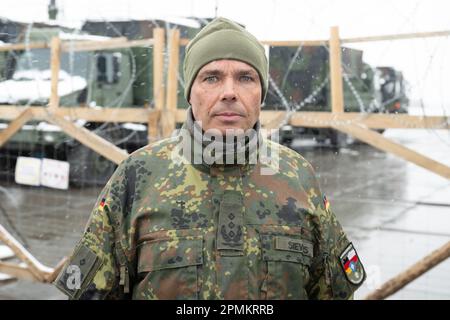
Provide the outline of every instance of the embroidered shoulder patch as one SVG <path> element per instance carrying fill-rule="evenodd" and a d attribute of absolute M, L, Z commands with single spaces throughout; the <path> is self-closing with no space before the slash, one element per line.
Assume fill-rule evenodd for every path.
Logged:
<path fill-rule="evenodd" d="M 57 278 L 54 283 L 56 287 L 71 298 L 77 298 L 81 291 L 95 274 L 102 264 L 100 259 L 93 251 L 83 244 L 79 244 L 75 250 L 73 255 L 70 260 L 65 266 Z"/>
<path fill-rule="evenodd" d="M 352 243 L 350 243 L 343 252 L 340 256 L 340 263 L 344 271 L 346 277 L 349 282 L 355 285 L 360 285 L 364 280 L 365 276 L 365 272 L 362 264 Z"/>

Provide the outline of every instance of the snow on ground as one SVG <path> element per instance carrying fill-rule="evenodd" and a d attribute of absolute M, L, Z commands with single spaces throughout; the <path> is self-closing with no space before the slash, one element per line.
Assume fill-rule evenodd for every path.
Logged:
<path fill-rule="evenodd" d="M 47 100 L 50 98 L 51 90 L 51 70 L 34 70 L 17 71 L 11 80 L 0 82 L 0 103 L 9 104 L 17 104 L 24 101 L 38 101 L 42 102 Z M 60 70 L 59 74 L 58 93 L 61 96 L 65 96 L 84 89 L 87 85 L 87 81 L 82 77 L 69 75 L 65 70 Z"/>

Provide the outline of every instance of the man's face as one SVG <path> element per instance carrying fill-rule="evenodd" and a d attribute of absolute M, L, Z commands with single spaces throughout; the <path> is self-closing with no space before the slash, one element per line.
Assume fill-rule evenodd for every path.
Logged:
<path fill-rule="evenodd" d="M 246 63 L 234 60 L 217 60 L 209 63 L 202 67 L 198 73 L 193 83 L 190 94 L 190 102 L 195 120 L 202 122 L 202 127 L 204 131 L 214 128 L 220 130 L 224 135 L 227 130 L 239 129 L 246 130 L 252 128 L 255 124 L 259 117 L 261 97 L 262 92 L 260 79 L 257 71 L 252 67 Z"/>

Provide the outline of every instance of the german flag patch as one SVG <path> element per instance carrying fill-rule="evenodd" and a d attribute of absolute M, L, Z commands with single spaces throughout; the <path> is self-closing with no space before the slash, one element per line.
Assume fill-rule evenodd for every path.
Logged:
<path fill-rule="evenodd" d="M 105 205 L 106 199 L 104 198 L 103 197 L 98 207 L 99 212 L 100 211 L 103 211 Z"/>

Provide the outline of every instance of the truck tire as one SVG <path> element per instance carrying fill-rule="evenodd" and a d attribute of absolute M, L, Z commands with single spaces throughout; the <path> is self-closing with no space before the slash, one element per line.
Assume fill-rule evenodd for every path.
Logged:
<path fill-rule="evenodd" d="M 347 135 L 344 133 L 334 129 L 330 129 L 330 131 L 329 136 L 332 147 L 338 148 L 345 147 L 347 144 Z"/>
<path fill-rule="evenodd" d="M 280 144 L 281 144 L 290 148 L 292 144 L 293 140 L 292 136 L 283 136 L 283 134 L 280 138 Z"/>

